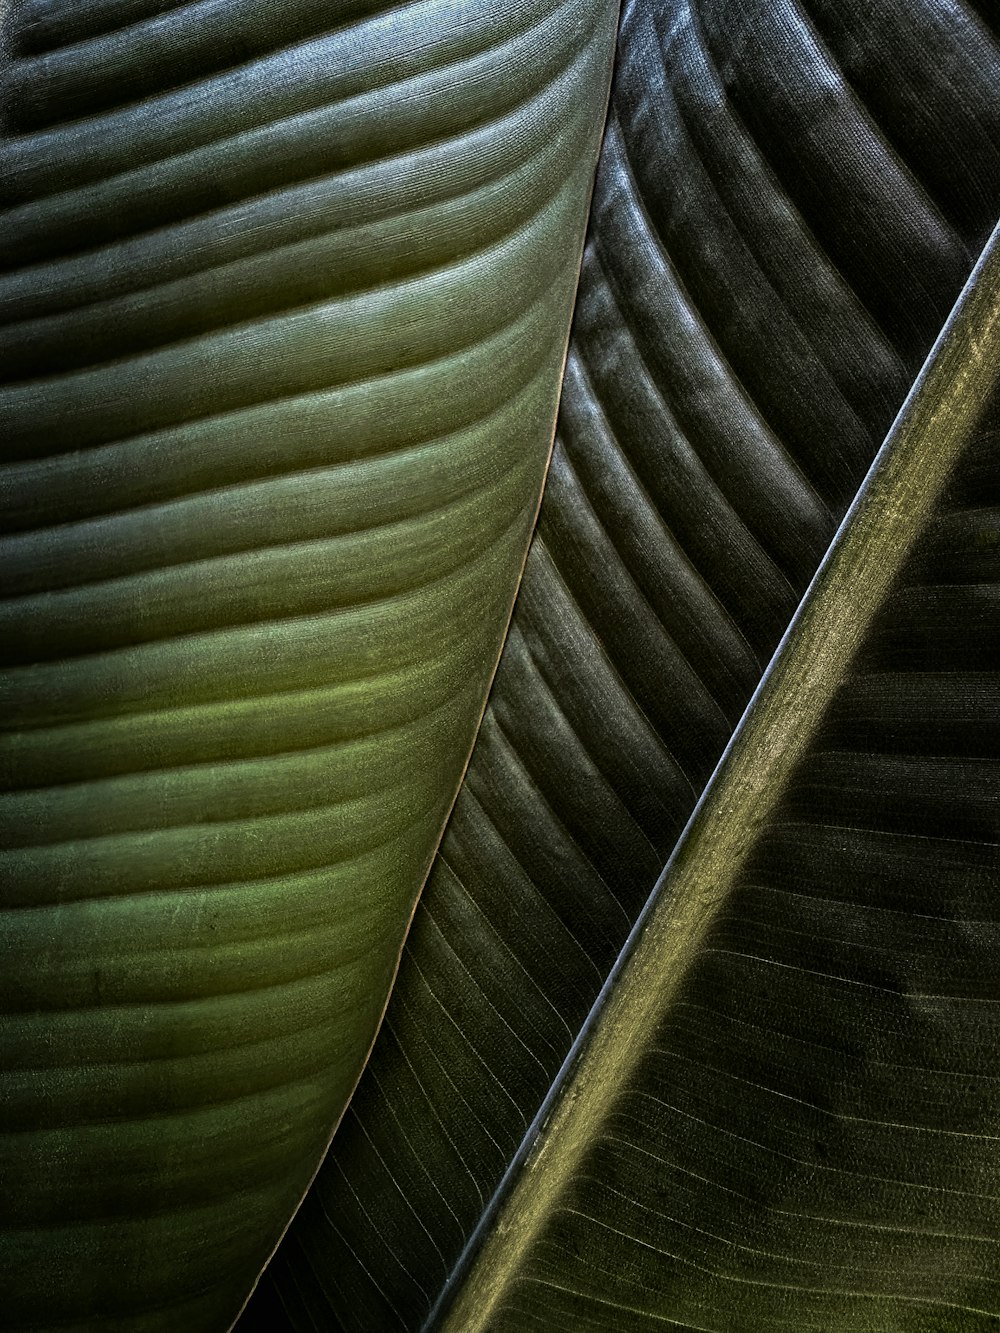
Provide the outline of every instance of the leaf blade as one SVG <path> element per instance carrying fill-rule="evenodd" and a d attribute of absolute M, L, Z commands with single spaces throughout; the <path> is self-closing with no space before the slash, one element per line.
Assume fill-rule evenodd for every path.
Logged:
<path fill-rule="evenodd" d="M 816 735 L 914 545 L 930 522 L 951 471 L 962 458 L 995 391 L 1000 352 L 1000 229 L 998 225 L 814 580 L 630 940 L 566 1065 L 555 1096 L 541 1110 L 531 1150 L 503 1207 L 484 1236 L 484 1246 L 441 1328 L 467 1331 L 502 1327 L 502 1303 L 577 1173 L 648 1054 L 651 1034 L 666 1026 L 694 967 L 742 880 L 762 830 L 767 830 L 792 778 L 815 746 Z M 889 785 L 886 798 L 898 807 L 902 793 Z"/>
<path fill-rule="evenodd" d="M 757 439 L 784 468 L 783 441 L 792 423 L 794 469 L 838 517 L 849 502 L 964 278 L 993 221 L 992 206 L 961 221 L 948 213 L 942 180 L 963 173 L 989 198 L 993 148 L 980 157 L 982 125 L 995 116 L 996 40 L 966 6 L 934 48 L 928 35 L 941 27 L 939 6 L 879 7 L 871 42 L 835 45 L 835 62 L 851 73 L 814 84 L 845 120 L 875 139 L 880 169 L 859 192 L 864 155 L 827 163 L 838 143 L 781 142 L 803 113 L 790 99 L 779 51 L 766 51 L 772 110 L 750 129 L 739 109 L 753 99 L 752 65 L 730 62 L 727 41 L 759 39 L 742 9 L 720 5 L 631 5 L 623 27 L 613 106 L 628 153 L 603 159 L 567 369 L 555 461 L 507 646 L 469 772 L 415 925 L 386 1030 L 307 1209 L 263 1283 L 276 1285 L 293 1326 L 419 1328 L 534 1114 L 833 532 L 833 517 L 802 540 L 748 513 L 742 480 Z M 903 116 L 865 110 L 883 63 L 904 49 L 926 103 L 947 127 L 948 152 L 931 161 L 898 146 Z M 702 454 L 697 391 L 731 374 L 734 459 L 717 435 Z M 911 298 L 927 260 L 920 212 L 947 219 L 937 270 L 944 273 L 933 314 Z M 971 61 L 983 99 L 975 115 L 938 80 L 936 55 L 947 36 L 949 79 Z M 874 297 L 868 233 L 888 216 L 893 236 Z M 891 198 L 900 177 L 924 192 L 920 211 L 910 217 Z M 466 1035 L 434 1045 L 444 1010 Z M 707 227 L 707 238 L 683 231 L 688 211 Z M 688 384 L 692 401 L 674 403 L 676 384 Z M 642 218 L 638 240 L 622 217 Z M 699 691 L 707 684 L 723 720 Z M 479 1073 L 484 1060 L 502 1089 Z"/>
<path fill-rule="evenodd" d="M 3 871 L 4 1009 L 4 1317 L 12 1328 L 217 1329 L 231 1323 L 313 1174 L 376 1031 L 411 911 L 461 774 L 513 598 L 546 464 L 610 60 L 611 12 L 603 4 L 512 3 L 456 16 L 439 4 L 318 6 L 307 0 L 263 17 L 258 6 L 103 6 L 80 26 L 49 6 L 4 14 L 9 110 L 4 128 L 3 412 L 8 450 L 4 473 Z"/>

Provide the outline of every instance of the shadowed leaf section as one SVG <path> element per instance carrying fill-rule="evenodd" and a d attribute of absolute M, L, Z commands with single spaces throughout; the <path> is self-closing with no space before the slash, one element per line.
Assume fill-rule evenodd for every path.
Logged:
<path fill-rule="evenodd" d="M 1000 226 L 809 592 L 583 1033 L 502 1208 L 441 1326 L 456 1333 L 680 1328 L 711 1333 L 820 1329 L 833 1333 L 971 1333 L 995 1328 L 1000 1311 L 997 1041 L 998 1031 L 996 883 L 1000 865 L 1000 596 L 1000 545 L 990 539 L 1000 496 Z"/>

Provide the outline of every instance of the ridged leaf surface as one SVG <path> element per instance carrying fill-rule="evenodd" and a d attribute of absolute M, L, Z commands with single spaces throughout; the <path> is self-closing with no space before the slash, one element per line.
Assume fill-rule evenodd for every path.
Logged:
<path fill-rule="evenodd" d="M 0 233 L 2 484 L 2 946 L 0 1320 L 6 1329 L 194 1333 L 228 1328 L 304 1190 L 356 1080 L 377 1026 L 408 921 L 471 745 L 523 561 L 548 453 L 610 70 L 616 8 L 602 0 L 513 0 L 461 9 L 442 3 L 151 4 L 117 0 L 82 6 L 26 0 L 6 15 Z"/>
<path fill-rule="evenodd" d="M 251 1305 L 264 1327 L 330 1330 L 417 1329 L 427 1317 L 546 1093 L 841 518 L 1000 211 L 1000 47 L 989 7 L 938 3 L 760 4 L 634 0 L 623 13 L 612 107 L 598 178 L 550 475 L 513 622 L 470 766 L 417 915 L 380 1039 L 322 1172 Z"/>

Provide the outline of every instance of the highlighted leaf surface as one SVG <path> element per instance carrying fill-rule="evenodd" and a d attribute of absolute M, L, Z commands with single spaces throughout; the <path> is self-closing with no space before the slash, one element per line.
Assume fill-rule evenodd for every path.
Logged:
<path fill-rule="evenodd" d="M 7 15 L 0 273 L 3 565 L 2 906 L 3 994 L 0 1171 L 4 1187 L 0 1307 L 6 1329 L 215 1331 L 230 1324 L 302 1194 L 356 1080 L 381 1013 L 407 923 L 471 745 L 526 549 L 547 458 L 610 67 L 614 12 L 604 0 L 516 0 L 485 6 L 285 3 L 62 5 L 26 0 Z"/>

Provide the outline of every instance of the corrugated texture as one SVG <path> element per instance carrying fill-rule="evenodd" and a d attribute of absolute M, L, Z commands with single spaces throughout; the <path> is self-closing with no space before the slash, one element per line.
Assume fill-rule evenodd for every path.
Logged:
<path fill-rule="evenodd" d="M 263 1326 L 319 1331 L 419 1328 L 518 1146 L 821 556 L 988 233 L 999 205 L 1000 51 L 982 8 L 949 4 L 633 3 L 623 15 L 613 104 L 597 184 L 552 468 L 511 630 L 472 761 L 416 918 L 380 1040 L 321 1174 L 251 1306 Z"/>
<path fill-rule="evenodd" d="M 405 928 L 473 738 L 534 517 L 549 444 L 609 74 L 614 12 L 599 0 L 514 0 L 493 6 L 203 3 L 158 7 L 117 0 L 86 7 L 26 0 L 9 17 L 0 251 L 2 482 L 2 907 L 1 1322 L 11 1330 L 223 1330 L 230 1323 L 306 1185 L 357 1076 L 380 1015 Z"/>

